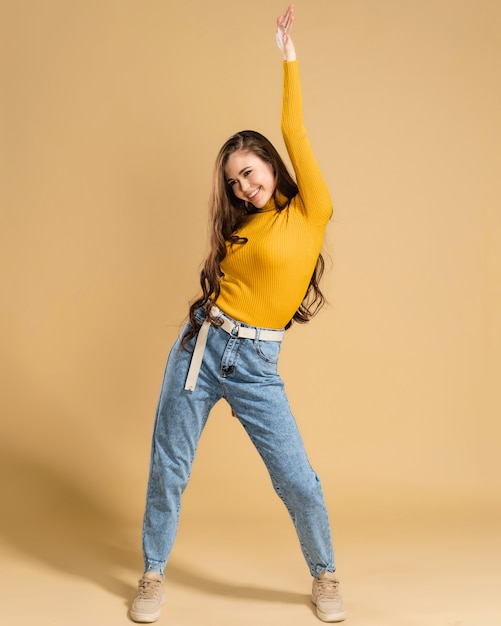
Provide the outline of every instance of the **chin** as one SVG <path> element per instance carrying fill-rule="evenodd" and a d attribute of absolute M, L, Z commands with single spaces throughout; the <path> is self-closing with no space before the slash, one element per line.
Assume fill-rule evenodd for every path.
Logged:
<path fill-rule="evenodd" d="M 254 205 L 255 207 L 260 209 L 265 207 L 267 205 L 271 198 L 271 195 L 270 197 Z"/>

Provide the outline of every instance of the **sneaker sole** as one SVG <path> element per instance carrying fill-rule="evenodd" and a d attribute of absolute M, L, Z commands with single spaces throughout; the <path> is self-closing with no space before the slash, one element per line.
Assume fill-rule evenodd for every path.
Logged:
<path fill-rule="evenodd" d="M 148 615 L 144 614 L 135 613 L 131 611 L 129 613 L 130 618 L 135 622 L 142 623 L 149 623 L 157 621 L 160 617 L 161 612 L 160 609 L 157 613 Z"/>
<path fill-rule="evenodd" d="M 340 622 L 345 620 L 347 616 L 347 612 L 346 610 L 336 613 L 324 613 L 320 611 L 314 598 L 312 596 L 312 602 L 317 608 L 317 616 L 321 621 L 328 622 Z"/>
<path fill-rule="evenodd" d="M 161 608 L 156 613 L 152 613 L 148 614 L 135 612 L 133 610 L 129 610 L 129 616 L 134 622 L 143 623 L 151 623 L 159 620 L 161 613 Z M 163 606 L 166 600 L 165 596 L 161 601 L 161 605 Z"/>

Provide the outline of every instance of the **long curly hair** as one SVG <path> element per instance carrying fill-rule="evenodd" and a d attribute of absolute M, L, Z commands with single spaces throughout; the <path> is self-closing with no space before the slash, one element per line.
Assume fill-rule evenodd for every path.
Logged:
<path fill-rule="evenodd" d="M 220 281 L 222 274 L 220 264 L 227 254 L 227 243 L 246 243 L 247 239 L 238 236 L 238 232 L 246 215 L 257 212 L 254 206 L 236 197 L 226 179 L 225 168 L 230 155 L 242 150 L 251 152 L 272 166 L 276 179 L 276 184 L 273 197 L 277 212 L 285 211 L 298 192 L 298 187 L 276 149 L 268 139 L 256 131 L 245 130 L 232 135 L 220 149 L 214 165 L 209 203 L 209 251 L 200 272 L 200 283 L 202 294 L 191 303 L 189 310 L 189 320 L 190 324 L 181 341 L 182 348 L 197 334 L 200 325 L 194 313 L 201 307 L 205 308 L 206 318 L 217 325 L 217 321 L 211 314 L 212 303 L 217 301 L 220 291 Z M 320 310 L 325 303 L 325 299 L 319 287 L 319 283 L 325 268 L 324 259 L 320 253 L 303 302 L 285 328 L 289 328 L 293 322 L 306 323 Z"/>

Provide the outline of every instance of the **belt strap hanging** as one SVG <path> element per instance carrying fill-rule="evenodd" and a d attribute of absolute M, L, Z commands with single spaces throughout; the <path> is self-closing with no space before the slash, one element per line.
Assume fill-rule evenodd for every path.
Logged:
<path fill-rule="evenodd" d="M 199 330 L 188 373 L 185 385 L 185 390 L 194 391 L 202 362 L 210 326 L 210 322 L 207 318 L 202 324 Z"/>

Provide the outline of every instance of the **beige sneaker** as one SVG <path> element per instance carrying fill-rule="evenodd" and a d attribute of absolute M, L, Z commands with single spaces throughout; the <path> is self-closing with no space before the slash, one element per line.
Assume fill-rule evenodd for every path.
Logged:
<path fill-rule="evenodd" d="M 313 578 L 312 597 L 312 602 L 317 608 L 317 615 L 319 619 L 325 622 L 338 622 L 342 621 L 346 618 L 347 612 L 344 606 L 339 590 L 339 581 L 334 573 L 330 572 L 320 573 L 318 578 Z"/>
<path fill-rule="evenodd" d="M 139 581 L 137 594 L 131 606 L 129 614 L 131 619 L 136 622 L 148 623 L 156 621 L 159 619 L 162 605 L 165 601 L 165 592 L 162 575 L 154 571 L 147 571 Z"/>

